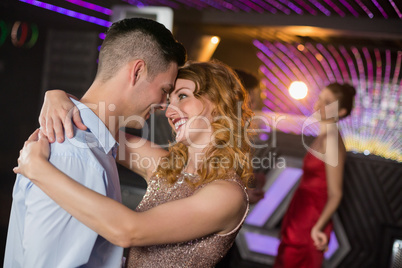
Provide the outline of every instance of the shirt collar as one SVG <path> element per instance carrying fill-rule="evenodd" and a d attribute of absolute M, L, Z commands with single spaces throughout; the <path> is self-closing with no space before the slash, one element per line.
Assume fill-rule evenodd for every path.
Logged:
<path fill-rule="evenodd" d="M 89 131 L 94 134 L 94 135 L 107 155 L 113 148 L 117 148 L 118 144 L 110 132 L 105 125 L 95 113 L 88 107 L 84 104 L 72 98 L 70 98 L 77 107 L 79 109 L 81 118 L 84 125 L 86 125 Z"/>

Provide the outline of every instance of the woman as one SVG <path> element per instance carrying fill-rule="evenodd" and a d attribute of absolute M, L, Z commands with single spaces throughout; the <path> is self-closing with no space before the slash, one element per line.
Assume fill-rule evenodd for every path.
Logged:
<path fill-rule="evenodd" d="M 320 130 L 319 134 L 310 147 L 304 159 L 302 179 L 294 195 L 282 222 L 281 241 L 274 267 L 293 267 L 304 268 L 321 267 L 323 259 L 323 252 L 328 248 L 329 237 L 332 227 L 331 218 L 338 207 L 342 197 L 343 169 L 346 154 L 346 150 L 337 126 L 337 120 L 349 116 L 352 109 L 354 96 L 357 91 L 350 85 L 334 83 L 329 85 L 320 92 L 319 98 L 314 107 L 316 118 L 320 123 Z"/>
<path fill-rule="evenodd" d="M 114 244 L 130 248 L 127 267 L 213 267 L 226 253 L 232 244 L 248 210 L 248 198 L 244 187 L 252 173 L 248 152 L 250 148 L 246 140 L 248 134 L 244 131 L 252 114 L 247 105 L 247 97 L 241 83 L 230 69 L 222 64 L 217 63 L 190 63 L 180 69 L 174 90 L 169 95 L 169 105 L 165 114 L 176 133 L 176 142 L 168 152 L 141 138 L 127 135 L 127 142 L 121 144 L 126 151 L 126 155 L 137 154 L 143 159 L 148 159 L 152 166 L 146 170 L 140 164 L 130 163 L 128 156 L 121 163 L 144 177 L 148 184 L 147 192 L 135 212 L 119 203 L 82 186 L 58 170 L 47 161 L 49 154 L 47 139 L 36 131 L 29 139 L 22 151 L 15 172 L 20 173 L 29 178 L 50 197 L 73 216 Z M 144 145 L 137 148 L 128 145 L 142 141 Z M 66 98 L 65 103 L 71 100 Z"/>

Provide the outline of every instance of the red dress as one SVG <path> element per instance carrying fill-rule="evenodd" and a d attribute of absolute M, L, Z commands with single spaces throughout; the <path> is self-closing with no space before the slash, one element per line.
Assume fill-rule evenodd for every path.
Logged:
<path fill-rule="evenodd" d="M 327 188 L 325 163 L 308 152 L 304 158 L 303 169 L 303 175 L 300 183 L 291 201 L 282 223 L 281 240 L 274 266 L 276 268 L 305 268 L 321 267 L 323 259 L 323 252 L 316 249 L 311 236 L 311 230 L 317 221 L 327 201 Z M 332 229 L 332 222 L 330 222 L 324 227 L 324 232 L 328 238 Z"/>

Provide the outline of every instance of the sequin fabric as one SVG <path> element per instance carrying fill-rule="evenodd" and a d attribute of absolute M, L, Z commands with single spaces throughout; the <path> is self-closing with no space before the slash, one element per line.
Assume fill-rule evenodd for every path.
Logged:
<path fill-rule="evenodd" d="M 132 247 L 129 251 L 126 268 L 141 268 L 145 267 L 154 268 L 161 267 L 165 268 L 170 267 L 214 267 L 226 254 L 232 245 L 248 211 L 248 205 L 247 209 L 242 220 L 234 230 L 227 234 L 222 235 L 214 234 L 186 242 L 140 247 Z M 135 211 L 142 212 L 164 203 L 188 197 L 194 194 L 195 191 L 206 185 L 202 185 L 194 189 L 188 185 L 187 178 L 181 174 L 174 185 L 169 185 L 166 179 L 154 176 L 149 181 L 147 192 Z M 223 179 L 236 182 L 241 187 L 245 189 L 244 185 L 237 174 L 231 172 Z M 248 203 L 248 197 L 245 190 L 245 199 Z"/>

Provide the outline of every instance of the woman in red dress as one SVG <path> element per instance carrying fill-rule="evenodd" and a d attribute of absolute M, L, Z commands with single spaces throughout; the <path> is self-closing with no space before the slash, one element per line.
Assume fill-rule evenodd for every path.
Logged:
<path fill-rule="evenodd" d="M 324 253 L 328 247 L 329 237 L 332 227 L 331 217 L 338 207 L 342 197 L 343 169 L 346 154 L 346 150 L 337 126 L 337 121 L 351 114 L 354 96 L 357 92 L 351 85 L 334 83 L 329 85 L 320 92 L 319 98 L 314 107 L 317 112 L 313 115 L 320 123 L 320 130 L 319 134 L 310 147 L 304 159 L 303 168 L 303 176 L 285 215 L 282 223 L 281 240 L 274 266 L 276 268 L 305 268 L 321 267 Z"/>

